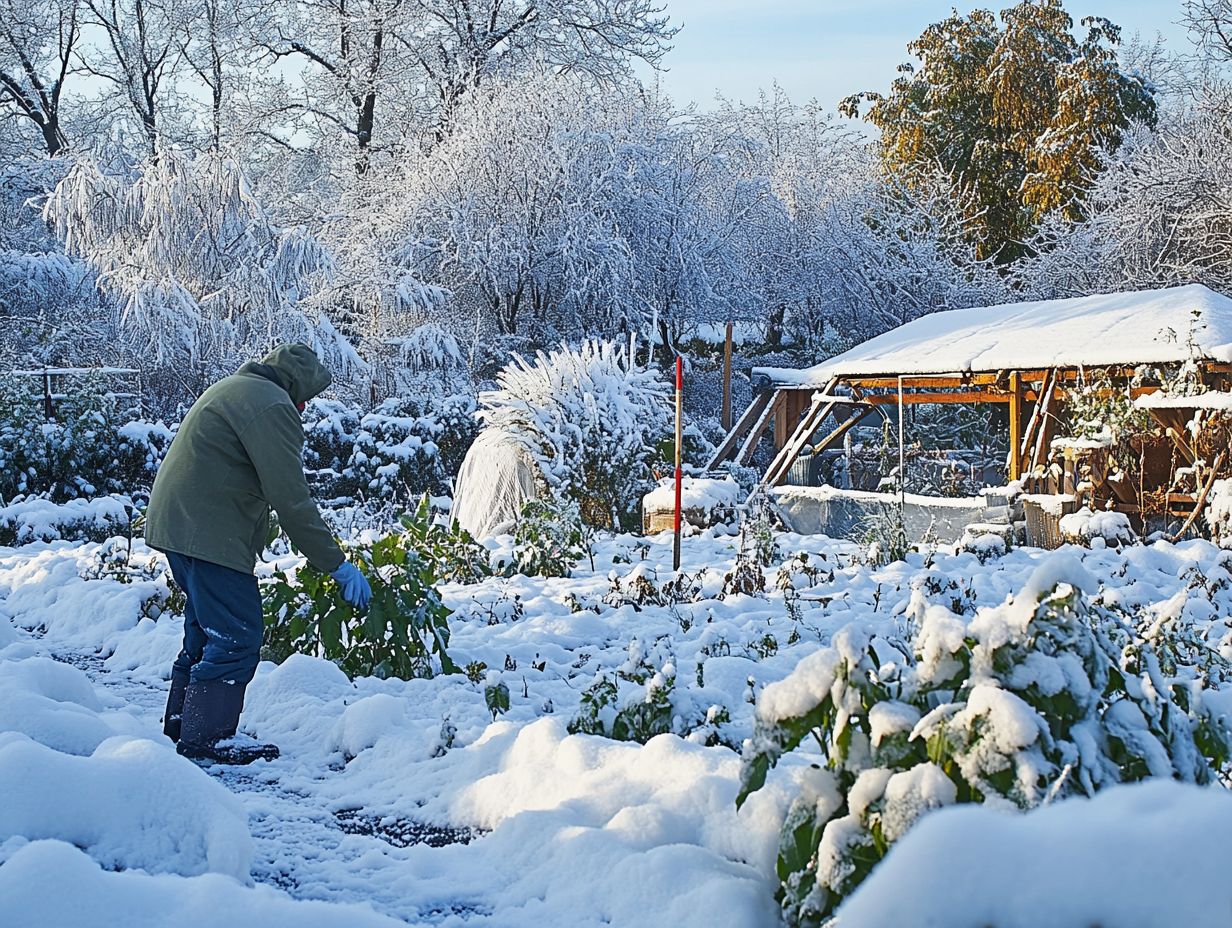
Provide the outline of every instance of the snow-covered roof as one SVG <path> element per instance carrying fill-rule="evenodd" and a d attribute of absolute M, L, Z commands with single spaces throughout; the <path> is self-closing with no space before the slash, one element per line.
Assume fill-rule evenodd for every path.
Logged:
<path fill-rule="evenodd" d="M 760 367 L 754 370 L 780 385 L 822 386 L 834 377 L 940 374 L 1185 361 L 1192 358 L 1226 362 L 1232 361 L 1232 300 L 1199 284 L 1157 290 L 1124 292 L 1060 300 L 1036 301 L 938 312 L 916 319 L 813 367 L 799 370 Z"/>

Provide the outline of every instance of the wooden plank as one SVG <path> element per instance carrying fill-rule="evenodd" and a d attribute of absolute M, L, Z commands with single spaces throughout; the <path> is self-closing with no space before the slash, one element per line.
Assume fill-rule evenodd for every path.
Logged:
<path fill-rule="evenodd" d="M 812 390 L 790 390 L 784 389 L 784 415 L 775 417 L 775 447 L 779 450 L 783 449 L 794 434 L 801 420 L 807 413 L 811 405 Z"/>
<path fill-rule="evenodd" d="M 760 441 L 763 434 L 770 422 L 776 414 L 781 414 L 784 401 L 783 391 L 775 390 L 770 400 L 764 408 L 735 457 L 736 463 L 746 467 Z"/>
<path fill-rule="evenodd" d="M 789 440 L 780 450 L 763 477 L 763 483 L 774 485 L 780 484 L 790 469 L 792 463 L 812 434 L 831 414 L 838 404 L 835 400 L 828 402 L 815 402 L 797 426 Z"/>
<path fill-rule="evenodd" d="M 741 439 L 771 401 L 772 392 L 767 390 L 757 392 L 750 404 L 733 429 L 728 433 L 714 453 L 706 466 L 706 470 L 711 470 L 730 457 Z"/>
<path fill-rule="evenodd" d="M 1023 398 L 1021 384 L 1021 377 L 1018 371 L 1012 371 L 1009 376 L 1010 391 L 1009 426 L 1008 479 L 1011 481 L 1019 479 L 1021 475 L 1021 458 L 1019 453 L 1022 437 L 1022 410 Z"/>
<path fill-rule="evenodd" d="M 814 455 L 822 453 L 839 440 L 852 428 L 875 411 L 873 407 L 866 406 L 857 409 L 852 415 L 833 430 L 820 442 L 811 448 Z M 775 486 L 781 485 L 786 478 L 795 455 L 786 459 L 783 465 L 777 469 L 773 466 L 767 472 L 763 480 L 764 484 Z M 813 429 L 806 434 L 811 434 Z"/>

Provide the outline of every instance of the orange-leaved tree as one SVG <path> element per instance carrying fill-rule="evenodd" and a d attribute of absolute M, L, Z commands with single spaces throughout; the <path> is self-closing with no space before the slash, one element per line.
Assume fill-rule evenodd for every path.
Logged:
<path fill-rule="evenodd" d="M 1074 220 L 1081 218 L 1083 190 L 1097 168 L 1099 149 L 1115 149 L 1131 122 L 1155 123 L 1155 102 L 1152 89 L 1143 77 L 1124 71 L 1117 58 L 1120 28 L 1100 16 L 1082 19 L 1087 35 L 1080 42 L 1073 34 L 1073 21 L 1059 0 L 1024 0 L 998 16 L 981 9 L 931 24 L 907 49 L 921 64 L 903 64 L 887 95 L 869 92 L 852 95 L 840 103 L 840 112 L 852 117 L 862 116 L 879 128 L 883 168 L 907 182 L 934 182 L 938 175 L 952 178 L 972 210 L 970 225 L 982 256 L 1008 263 L 1023 253 L 1026 238 L 1043 216 L 1058 209 Z"/>

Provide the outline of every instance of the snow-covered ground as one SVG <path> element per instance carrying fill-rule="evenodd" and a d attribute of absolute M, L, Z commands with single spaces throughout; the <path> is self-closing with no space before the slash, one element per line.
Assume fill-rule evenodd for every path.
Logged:
<path fill-rule="evenodd" d="M 177 756 L 159 727 L 167 674 L 179 644 L 180 621 L 149 606 L 165 588 L 160 558 L 137 544 L 133 562 L 150 565 L 149 578 L 126 583 L 98 573 L 99 545 L 52 542 L 0 550 L 0 888 L 6 918 L 23 925 L 228 925 L 256 918 L 264 925 L 621 926 L 770 926 L 777 923 L 774 863 L 780 823 L 808 755 L 790 756 L 737 812 L 738 746 L 753 730 L 752 698 L 852 621 L 890 635 L 928 602 L 968 615 L 1005 601 L 1049 553 L 1024 548 L 991 560 L 943 551 L 881 568 L 867 564 L 856 546 L 819 537 L 776 536 L 785 567 L 766 567 L 767 593 L 720 595 L 737 539 L 709 531 L 685 540 L 683 568 L 699 591 L 691 601 L 665 606 L 629 601 L 670 575 L 671 537 L 607 539 L 571 579 L 496 578 L 443 590 L 453 610 L 450 656 L 475 672 L 424 680 L 349 679 L 331 663 L 303 655 L 261 667 L 249 691 L 241 728 L 282 747 L 278 761 L 207 773 Z M 840 925 L 1232 925 L 1232 893 L 1227 888 L 1232 799 L 1225 791 L 1151 782 L 1017 816 L 967 807 L 933 813 L 896 848 L 840 915 Z M 1221 641 L 1229 627 L 1229 555 L 1206 542 L 1076 550 L 1109 601 L 1162 620 L 1184 613 Z M 597 676 L 640 669 L 658 686 L 672 679 L 685 737 L 662 734 L 643 745 L 566 731 Z M 483 689 L 499 681 L 510 690 L 510 709 L 493 720 Z M 621 680 L 621 699 L 638 699 L 642 685 Z"/>

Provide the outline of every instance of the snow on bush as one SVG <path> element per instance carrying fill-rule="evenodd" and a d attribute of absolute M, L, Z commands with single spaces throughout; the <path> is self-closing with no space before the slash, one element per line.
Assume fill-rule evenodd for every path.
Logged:
<path fill-rule="evenodd" d="M 126 407 L 99 385 L 86 381 L 80 392 L 57 401 L 54 419 L 46 418 L 39 384 L 32 378 L 0 377 L 0 503 L 21 496 L 42 496 L 58 502 L 107 494 L 139 494 L 148 490 L 174 432 L 161 423 L 133 421 L 136 410 Z"/>
<path fill-rule="evenodd" d="M 522 443 L 535 460 L 554 494 L 577 500 L 585 523 L 597 528 L 635 525 L 639 500 L 653 484 L 650 466 L 657 442 L 667 436 L 673 418 L 667 402 L 669 387 L 655 370 L 637 364 L 632 355 L 634 346 L 590 339 L 577 348 L 565 346 L 550 352 L 538 352 L 532 361 L 518 355 L 497 375 L 497 389 L 480 394 L 480 416 L 486 427 L 502 430 Z"/>
<path fill-rule="evenodd" d="M 478 430 L 473 397 L 455 394 L 429 403 L 411 398 L 390 398 L 365 414 L 360 408 L 332 400 L 314 399 L 305 410 L 306 458 L 310 476 L 322 495 L 335 500 L 357 501 L 375 498 L 404 505 L 425 492 L 437 495 L 449 494 L 451 482 Z"/>
<path fill-rule="evenodd" d="M 1232 547 L 1232 479 L 1215 480 L 1209 494 L 1204 516 L 1211 533 L 1211 540 L 1222 547 Z"/>
<path fill-rule="evenodd" d="M 1189 661 L 1160 653 L 1151 640 L 1094 599 L 1095 581 L 1076 561 L 1056 555 L 1038 568 L 1021 591 L 999 607 L 981 609 L 969 622 L 942 605 L 917 603 L 909 640 L 901 643 L 875 637 L 865 624 L 845 627 L 829 646 L 805 658 L 786 679 L 767 685 L 758 700 L 755 733 L 745 749 L 740 801 L 764 785 L 768 768 L 812 736 L 824 747 L 828 765 L 808 771 L 783 827 L 779 854 L 780 900 L 790 925 L 816 925 L 831 915 L 921 814 L 957 802 L 983 803 L 1003 810 L 1026 809 L 1069 795 L 1087 795 L 1112 784 L 1160 776 L 1203 784 L 1212 782 L 1228 762 L 1232 739 L 1228 720 L 1205 697 L 1205 685 L 1221 680 L 1220 660 L 1209 653 Z"/>
<path fill-rule="evenodd" d="M 134 511 L 131 501 L 123 497 L 111 495 L 92 499 L 73 499 L 60 504 L 39 497 L 19 498 L 8 505 L 0 507 L 0 544 L 11 546 L 40 541 L 66 540 L 81 541 L 100 541 L 124 533 L 130 525 Z"/>
<path fill-rule="evenodd" d="M 897 844 L 837 913 L 842 928 L 882 928 L 894 925 L 995 925 L 999 928 L 1037 928 L 1041 926 L 1116 926 L 1229 925 L 1227 834 L 1232 827 L 1232 798 L 1224 789 L 1205 789 L 1164 780 L 1112 787 L 1091 798 L 1074 798 L 1015 817 L 972 806 L 942 810 L 930 815 Z"/>
<path fill-rule="evenodd" d="M 1089 545 L 1096 539 L 1100 539 L 1106 545 L 1118 547 L 1124 544 L 1135 544 L 1138 538 L 1125 514 L 1111 511 L 1093 511 L 1088 507 L 1084 507 L 1076 512 L 1065 515 L 1061 518 L 1059 525 L 1060 531 L 1068 542 Z"/>
<path fill-rule="evenodd" d="M 0 736 L 0 843 L 17 835 L 30 840 L 53 838 L 77 845 L 107 869 L 142 869 L 152 873 L 198 874 L 213 871 L 247 881 L 252 857 L 252 845 L 243 808 L 226 788 L 164 744 L 119 736 L 104 741 L 87 757 L 65 754 L 15 733 Z"/>

